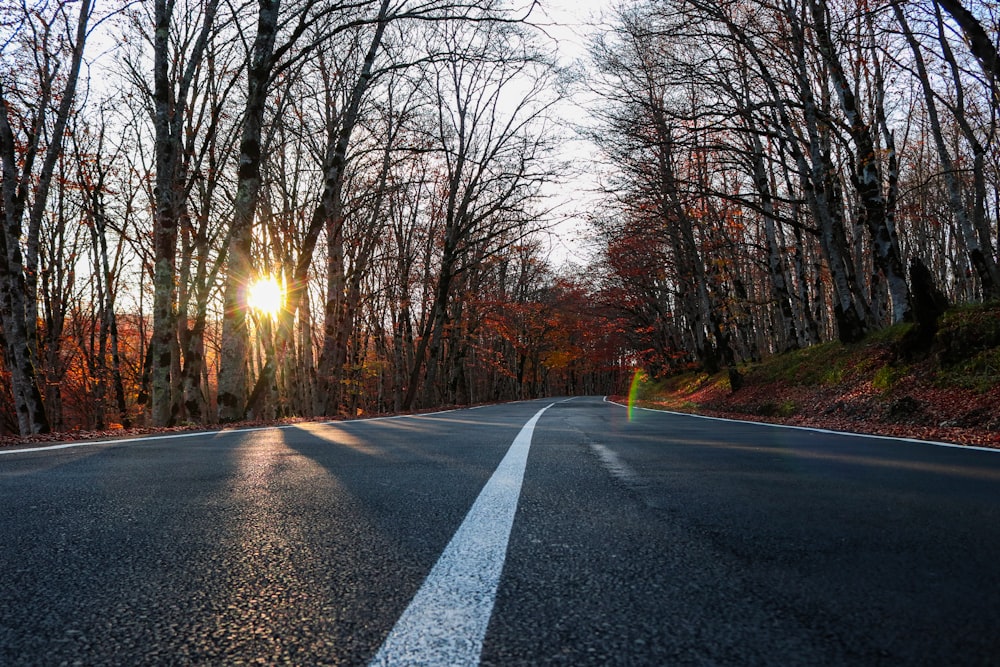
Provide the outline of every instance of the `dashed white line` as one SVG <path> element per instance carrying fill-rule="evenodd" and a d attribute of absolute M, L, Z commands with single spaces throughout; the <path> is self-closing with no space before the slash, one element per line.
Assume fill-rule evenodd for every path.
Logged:
<path fill-rule="evenodd" d="M 640 476 L 613 451 L 602 444 L 591 442 L 590 447 L 610 473 L 631 488 L 640 488 L 644 486 Z"/>
<path fill-rule="evenodd" d="M 478 665 L 504 562 L 535 424 L 549 405 L 539 411 L 524 425 L 423 584 L 371 662 L 371 666 L 422 665 L 423 666 Z"/>

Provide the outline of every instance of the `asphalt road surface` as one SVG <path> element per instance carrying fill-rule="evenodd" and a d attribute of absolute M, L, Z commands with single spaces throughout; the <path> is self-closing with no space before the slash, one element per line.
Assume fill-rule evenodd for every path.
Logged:
<path fill-rule="evenodd" d="M 0 449 L 0 665 L 472 664 L 497 665 L 737 665 L 1000 664 L 1000 453 L 639 411 L 589 397 L 525 402 L 413 417 L 115 441 L 62 448 Z"/>

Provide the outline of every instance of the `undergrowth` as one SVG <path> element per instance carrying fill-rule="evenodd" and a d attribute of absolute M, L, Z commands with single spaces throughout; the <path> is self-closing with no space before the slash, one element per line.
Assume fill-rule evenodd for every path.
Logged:
<path fill-rule="evenodd" d="M 1000 385 L 1000 302 L 976 306 L 965 306 L 953 309 L 942 317 L 935 339 L 935 347 L 939 363 L 937 385 L 943 387 L 954 386 L 981 392 L 996 391 Z"/>
<path fill-rule="evenodd" d="M 904 323 L 876 331 L 859 343 L 847 345 L 833 341 L 782 354 L 740 367 L 745 383 L 739 391 L 731 392 L 725 371 L 714 375 L 692 372 L 649 383 L 640 394 L 649 403 L 675 410 L 715 413 L 837 428 L 909 434 L 921 437 L 947 437 L 972 444 L 1000 444 L 1000 303 L 963 306 L 949 310 L 940 320 L 935 336 L 916 347 L 915 325 Z M 917 432 L 921 429 L 974 429 L 963 435 Z"/>

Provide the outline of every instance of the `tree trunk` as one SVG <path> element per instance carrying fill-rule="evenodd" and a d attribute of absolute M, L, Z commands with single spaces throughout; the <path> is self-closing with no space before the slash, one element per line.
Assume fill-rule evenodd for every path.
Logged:
<path fill-rule="evenodd" d="M 327 294 L 324 312 L 324 328 L 323 349 L 319 363 L 319 387 L 321 414 L 334 417 L 339 412 L 344 365 L 346 361 L 346 347 L 339 342 L 345 334 L 346 322 L 346 275 L 344 251 L 342 205 L 338 200 L 331 214 L 327 231 L 328 236 L 327 253 Z"/>
<path fill-rule="evenodd" d="M 180 140 L 173 135 L 173 115 L 181 112 L 176 107 L 169 75 L 170 59 L 170 32 L 173 4 L 165 0 L 155 0 L 154 49 L 154 115 L 156 167 L 156 208 L 154 222 L 153 329 L 151 342 L 152 364 L 150 372 L 151 420 L 153 426 L 171 426 L 171 395 L 170 374 L 172 363 L 172 338 L 176 335 L 174 306 L 175 294 L 174 273 L 176 254 L 177 222 L 177 195 L 176 179 L 180 158 Z"/>
<path fill-rule="evenodd" d="M 790 4 L 783 11 L 790 35 L 789 46 L 800 98 L 797 102 L 803 112 L 806 129 L 808 157 L 799 146 L 800 138 L 794 129 L 801 124 L 792 120 L 785 94 L 772 74 L 767 58 L 737 24 L 720 13 L 719 17 L 725 22 L 733 38 L 746 48 L 753 60 L 773 100 L 778 120 L 776 127 L 795 161 L 805 199 L 819 228 L 820 245 L 830 271 L 838 330 L 841 340 L 853 342 L 864 336 L 869 326 L 869 308 L 861 293 L 857 291 L 853 266 L 846 250 L 846 240 L 840 210 L 840 191 L 834 184 L 835 178 L 824 136 L 820 129 L 820 114 L 811 87 L 811 81 L 805 50 L 806 40 L 801 21 Z M 816 294 L 821 299 L 823 292 L 821 285 Z"/>
<path fill-rule="evenodd" d="M 964 204 L 963 189 L 950 153 L 946 145 L 938 114 L 937 106 L 924 59 L 922 49 L 911 29 L 903 11 L 898 2 L 893 2 L 893 9 L 911 50 L 918 80 L 921 84 L 931 132 L 947 189 L 949 206 L 954 216 L 971 261 L 983 286 L 983 291 L 988 295 L 996 292 L 997 287 L 993 279 L 993 275 L 979 242 L 979 236 Z"/>
<path fill-rule="evenodd" d="M 951 71 L 955 94 L 953 109 L 954 119 L 973 152 L 973 176 L 971 224 L 961 229 L 970 259 L 981 283 L 984 299 L 1000 298 L 1000 272 L 994 254 L 995 250 L 986 220 L 985 203 L 986 192 L 985 157 L 987 149 L 981 143 L 967 115 L 965 96 L 965 75 L 956 58 L 946 34 L 945 21 L 936 3 L 937 35 L 944 59 Z M 999 109 L 997 83 L 994 79 L 992 86 L 994 106 Z M 993 121 L 995 131 L 995 115 Z"/>
<path fill-rule="evenodd" d="M 23 216 L 29 192 L 33 184 L 33 167 L 45 119 L 53 93 L 49 85 L 51 72 L 40 72 L 44 80 L 39 82 L 43 99 L 39 101 L 33 127 L 25 145 L 19 145 L 10 125 L 4 88 L 0 83 L 0 160 L 2 164 L 2 200 L 3 228 L 0 241 L 0 317 L 4 328 L 7 357 L 11 364 L 11 378 L 19 429 L 22 435 L 46 432 L 50 429 L 36 372 L 37 348 L 35 337 L 37 318 L 37 287 L 38 235 L 57 161 L 61 155 L 65 131 L 75 99 L 75 92 L 83 58 L 91 9 L 91 0 L 83 0 L 79 11 L 72 48 L 71 61 L 59 99 L 59 104 L 48 135 L 50 139 L 34 189 L 33 201 L 28 220 L 27 259 L 21 253 Z"/>
<path fill-rule="evenodd" d="M 963 6 L 959 0 L 934 0 L 936 4 L 944 8 L 960 26 L 965 36 L 971 52 L 980 60 L 984 71 L 993 81 L 995 86 L 1000 79 L 1000 58 L 995 44 L 986 31 L 971 12 Z"/>
<path fill-rule="evenodd" d="M 815 35 L 840 101 L 841 108 L 847 119 L 850 133 L 856 147 L 854 184 L 864 208 L 864 217 L 871 239 L 875 263 L 887 281 L 892 304 L 894 322 L 907 320 L 911 318 L 908 287 L 906 283 L 905 271 L 893 228 L 890 223 L 885 197 L 882 192 L 882 180 L 876 151 L 870 128 L 863 120 L 855 95 L 833 46 L 826 22 L 826 0 L 811 0 L 810 4 L 814 20 Z"/>
<path fill-rule="evenodd" d="M 820 245 L 827 260 L 833 286 L 835 318 L 840 339 L 844 342 L 858 342 L 868 332 L 871 322 L 869 305 L 857 285 L 855 268 L 848 251 L 842 213 L 842 196 L 830 155 L 829 140 L 821 126 L 820 112 L 812 91 L 805 53 L 805 37 L 798 17 L 786 13 L 790 20 L 796 57 L 798 85 L 807 129 L 810 164 L 807 169 L 804 160 L 800 166 L 803 189 L 812 212 L 820 228 Z M 797 141 L 797 137 L 792 137 L 790 141 Z"/>
<path fill-rule="evenodd" d="M 414 355 L 413 364 L 402 406 L 403 411 L 409 411 L 413 406 L 420 384 L 420 378 L 427 358 L 427 376 L 425 380 L 425 395 L 429 395 L 431 390 L 427 387 L 436 380 L 436 368 L 431 367 L 436 364 L 446 317 L 447 303 L 450 291 L 455 259 L 452 244 L 446 239 L 441 271 L 438 279 L 431 311 Z"/>
<path fill-rule="evenodd" d="M 176 87 L 169 75 L 176 59 L 170 51 L 173 4 L 170 0 L 156 0 L 154 7 L 154 77 L 153 96 L 156 174 L 154 233 L 154 246 L 152 363 L 150 371 L 151 420 L 154 427 L 174 424 L 182 405 L 176 302 L 176 263 L 178 228 L 185 209 L 187 166 L 184 154 L 183 125 L 191 82 L 202 60 L 219 0 L 209 0 L 206 6 L 203 23 L 197 39 L 192 47 Z"/>
<path fill-rule="evenodd" d="M 220 422 L 233 422 L 244 418 L 247 406 L 247 369 L 249 345 L 246 298 L 246 291 L 254 276 L 250 253 L 252 232 L 261 182 L 260 170 L 262 129 L 267 93 L 274 63 L 272 57 L 277 32 L 280 0 L 258 0 L 259 10 L 257 29 L 248 76 L 248 94 L 241 138 L 236 196 L 227 254 L 218 392 L 218 414 Z"/>
<path fill-rule="evenodd" d="M 767 248 L 767 263 L 771 286 L 772 297 L 778 306 L 777 316 L 780 329 L 779 338 L 776 342 L 776 348 L 783 352 L 797 347 L 798 337 L 792 304 L 777 238 L 773 201 L 770 188 L 770 182 L 764 162 L 762 145 L 755 129 L 751 127 L 753 149 L 752 156 L 754 179 L 762 207 Z"/>

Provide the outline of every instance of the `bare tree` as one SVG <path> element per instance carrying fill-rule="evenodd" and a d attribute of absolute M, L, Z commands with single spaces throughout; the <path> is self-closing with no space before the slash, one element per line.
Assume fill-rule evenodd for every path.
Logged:
<path fill-rule="evenodd" d="M 259 0 L 255 36 L 248 54 L 247 93 L 243 115 L 237 175 L 237 189 L 227 251 L 218 400 L 218 417 L 223 422 L 244 418 L 248 407 L 247 355 L 249 346 L 245 292 L 255 276 L 251 249 L 256 214 L 261 192 L 261 166 L 267 100 L 277 74 L 287 71 L 310 52 L 308 47 L 295 51 L 302 36 L 314 30 L 318 42 L 359 23 L 363 24 L 369 21 L 362 11 L 372 3 L 344 4 L 307 0 L 291 7 L 287 17 L 282 17 L 280 0 Z M 338 24 L 334 19 L 339 14 L 344 20 Z"/>
<path fill-rule="evenodd" d="M 996 87 L 1000 78 L 1000 57 L 997 52 L 997 47 L 975 15 L 958 0 L 934 0 L 936 5 L 943 7 L 961 28 L 970 50 L 980 61 L 983 69 L 990 78 L 994 87 L 993 95 L 995 100 L 997 94 Z"/>
<path fill-rule="evenodd" d="M 883 179 L 871 127 L 863 117 L 854 86 L 848 78 L 835 48 L 829 26 L 829 10 L 825 0 L 810 0 L 810 8 L 813 19 L 813 28 L 818 48 L 823 57 L 846 119 L 850 135 L 855 145 L 853 183 L 864 209 L 864 220 L 870 234 L 876 265 L 887 281 L 892 303 L 893 320 L 897 322 L 912 319 L 904 266 L 900 253 L 891 215 L 883 189 Z"/>
<path fill-rule="evenodd" d="M 63 137 L 74 105 L 92 10 L 90 0 L 82 0 L 74 20 L 71 3 L 59 2 L 47 16 L 22 4 L 19 16 L 11 17 L 16 32 L 3 45 L 5 62 L 26 70 L 28 79 L 15 78 L 15 71 L 6 70 L 0 82 L 0 158 L 3 170 L 2 193 L 3 233 L 0 237 L 0 294 L 6 358 L 12 371 L 12 384 L 21 434 L 45 432 L 49 430 L 36 374 L 37 352 L 34 341 L 37 316 L 36 282 L 40 227 L 57 161 L 62 153 Z M 26 241 L 24 254 L 21 248 L 22 238 Z M 23 226 L 27 210 L 27 230 Z"/>
<path fill-rule="evenodd" d="M 425 368 L 423 383 L 425 402 L 433 403 L 440 357 L 453 283 L 469 264 L 516 241 L 528 232 L 535 217 L 530 205 L 540 183 L 550 177 L 543 162 L 552 135 L 546 125 L 547 113 L 553 103 L 552 89 L 554 69 L 532 50 L 522 29 L 512 24 L 481 23 L 446 27 L 442 35 L 445 57 L 433 65 L 431 101 L 437 115 L 434 139 L 441 163 L 443 235 L 430 309 L 422 327 L 402 405 L 404 410 L 413 407 Z"/>
<path fill-rule="evenodd" d="M 947 186 L 949 206 L 956 219 L 971 260 L 983 285 L 984 294 L 994 296 L 999 288 L 996 272 L 996 264 L 989 246 L 984 250 L 980 244 L 980 236 L 965 204 L 968 199 L 976 200 L 975 194 L 972 198 L 965 197 L 962 179 L 947 144 L 938 111 L 938 103 L 925 60 L 923 50 L 905 15 L 902 7 L 898 2 L 892 4 L 895 16 L 910 47 L 915 71 L 922 91 L 931 135 L 942 169 L 942 176 Z M 982 179 L 982 156 L 985 151 L 976 139 L 965 119 L 960 123 L 967 129 L 966 136 L 972 139 L 975 155 L 975 179 L 978 184 Z M 963 105 L 955 108 L 960 113 L 964 112 Z M 957 79 L 956 84 L 961 91 L 961 81 Z"/>
<path fill-rule="evenodd" d="M 109 238 L 111 234 L 107 198 L 111 187 L 110 180 L 111 165 L 120 157 L 123 146 L 119 145 L 112 151 L 108 151 L 104 108 L 92 135 L 79 126 L 73 137 L 73 156 L 77 165 L 78 177 L 84 196 L 83 206 L 90 234 L 95 290 L 97 294 L 97 318 L 99 322 L 99 351 L 95 358 L 98 403 L 104 408 L 104 398 L 108 393 L 108 383 L 114 394 L 114 408 L 123 427 L 128 429 L 133 423 L 128 410 L 122 372 L 121 349 L 116 312 L 117 296 L 120 287 L 119 272 L 124 242 L 118 235 L 118 246 L 113 256 L 109 251 Z M 105 408 L 98 413 L 97 428 L 105 428 Z M 93 142 L 88 146 L 81 145 L 85 136 Z M 62 263 L 56 258 L 56 266 Z M 111 364 L 107 364 L 109 355 Z"/>
<path fill-rule="evenodd" d="M 160 426 L 171 424 L 176 420 L 181 409 L 179 392 L 171 386 L 179 384 L 178 372 L 179 352 L 177 339 L 176 282 L 176 263 L 178 228 L 187 214 L 186 199 L 191 163 L 185 140 L 185 122 L 194 79 L 202 63 L 211 34 L 215 27 L 218 0 L 209 0 L 194 8 L 198 13 L 194 40 L 179 40 L 178 54 L 171 51 L 176 0 L 156 0 L 154 5 L 153 58 L 153 123 L 155 134 L 156 175 L 154 233 L 154 285 L 151 390 L 152 405 L 151 416 L 153 424 Z M 171 64 L 177 61 L 185 63 L 175 78 L 171 77 Z"/>

